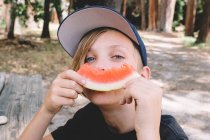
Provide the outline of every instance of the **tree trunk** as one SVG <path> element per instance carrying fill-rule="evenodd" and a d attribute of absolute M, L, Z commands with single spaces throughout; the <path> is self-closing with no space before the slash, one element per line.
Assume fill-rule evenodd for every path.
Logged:
<path fill-rule="evenodd" d="M 160 9 L 159 7 L 159 11 L 160 15 L 159 13 L 158 31 L 160 31 L 171 32 L 172 30 L 172 26 L 174 14 L 176 0 L 161 0 Z"/>
<path fill-rule="evenodd" d="M 141 16 L 141 29 L 144 30 L 146 29 L 146 23 L 145 10 L 145 0 L 141 0 L 140 2 Z"/>
<path fill-rule="evenodd" d="M 62 0 L 54 0 L 54 6 L 56 10 L 57 15 L 59 22 L 60 23 L 61 23 L 63 19 L 62 14 L 61 1 Z"/>
<path fill-rule="evenodd" d="M 200 23 L 200 28 L 198 36 L 196 43 L 206 42 L 207 40 L 208 33 L 209 29 L 210 19 L 210 9 L 209 11 L 210 7 L 210 0 L 205 0 L 205 4 L 203 6 L 204 12 L 203 10 L 201 24 Z"/>
<path fill-rule="evenodd" d="M 158 0 L 149 0 L 149 17 L 148 30 L 150 31 L 154 31 L 158 28 L 156 28 L 157 24 L 157 20 L 158 6 Z"/>
<path fill-rule="evenodd" d="M 121 11 L 121 13 L 125 18 L 126 14 L 126 6 L 127 0 L 122 0 Z"/>
<path fill-rule="evenodd" d="M 194 36 L 194 24 L 195 20 L 196 8 L 196 0 L 188 0 L 187 3 L 186 19 L 185 22 L 185 35 L 188 36 Z"/>
<path fill-rule="evenodd" d="M 42 32 L 41 37 L 42 38 L 50 38 L 49 26 L 50 18 L 50 14 L 49 10 L 50 0 L 45 0 L 44 5 L 44 23 Z"/>
<path fill-rule="evenodd" d="M 11 2 L 10 16 L 11 18 L 8 22 L 8 31 L 7 38 L 10 39 L 14 39 L 15 38 L 14 34 L 14 30 L 16 15 L 15 10 L 14 10 L 16 6 L 16 3 L 15 2 Z"/>

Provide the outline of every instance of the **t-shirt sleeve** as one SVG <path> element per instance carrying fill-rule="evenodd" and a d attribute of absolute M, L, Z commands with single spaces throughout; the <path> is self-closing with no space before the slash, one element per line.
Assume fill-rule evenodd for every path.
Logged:
<path fill-rule="evenodd" d="M 161 140 L 188 140 L 188 137 L 187 136 L 181 127 L 173 116 L 169 115 L 162 115 L 161 118 L 160 132 Z"/>
<path fill-rule="evenodd" d="M 69 119 L 65 125 L 60 127 L 55 130 L 56 131 L 51 132 L 51 134 L 54 139 L 55 140 L 63 139 L 69 135 L 68 133 L 71 133 L 72 135 L 72 139 L 74 136 L 73 130 L 71 130 L 73 122 L 73 119 L 70 119 L 70 121 Z"/>

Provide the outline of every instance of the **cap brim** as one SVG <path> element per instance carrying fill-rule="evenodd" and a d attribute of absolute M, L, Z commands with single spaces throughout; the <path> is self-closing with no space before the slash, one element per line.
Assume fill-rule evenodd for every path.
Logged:
<path fill-rule="evenodd" d="M 118 13 L 112 10 L 108 9 L 104 7 L 90 7 L 75 12 L 66 17 L 61 24 L 58 30 L 58 38 L 60 42 L 63 47 L 68 53 L 70 56 L 74 56 L 75 53 L 77 49 L 77 46 L 83 35 L 89 31 L 100 27 L 109 27 L 117 29 L 124 33 L 128 36 L 134 41 L 138 44 L 139 44 L 138 40 L 131 27 L 131 26 L 127 20 Z"/>

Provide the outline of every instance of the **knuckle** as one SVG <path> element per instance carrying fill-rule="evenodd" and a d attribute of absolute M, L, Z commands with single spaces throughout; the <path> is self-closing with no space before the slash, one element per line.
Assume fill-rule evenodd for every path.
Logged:
<path fill-rule="evenodd" d="M 76 82 L 75 81 L 71 81 L 71 87 L 74 88 L 75 88 L 76 84 Z"/>
<path fill-rule="evenodd" d="M 66 71 L 65 72 L 65 73 L 68 77 L 72 75 L 72 71 L 74 71 L 70 69 Z"/>
<path fill-rule="evenodd" d="M 58 81 L 59 81 L 57 77 L 52 83 L 53 86 L 57 85 Z"/>
<path fill-rule="evenodd" d="M 74 101 L 75 100 L 72 99 L 68 100 L 68 104 L 71 105 L 75 104 L 74 103 Z"/>
<path fill-rule="evenodd" d="M 51 96 L 51 100 L 54 104 L 57 100 L 58 99 L 54 96 Z"/>
<path fill-rule="evenodd" d="M 53 86 L 51 89 L 51 90 L 53 94 L 57 94 L 58 92 L 58 88 Z"/>
<path fill-rule="evenodd" d="M 77 92 L 73 90 L 71 93 L 71 94 L 73 98 L 77 98 L 78 95 Z"/>

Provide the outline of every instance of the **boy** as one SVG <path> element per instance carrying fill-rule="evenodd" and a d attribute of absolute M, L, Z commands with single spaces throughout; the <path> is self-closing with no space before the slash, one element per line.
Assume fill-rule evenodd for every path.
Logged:
<path fill-rule="evenodd" d="M 41 108 L 21 136 L 20 139 L 25 139 L 36 140 L 40 139 L 49 140 L 65 139 L 80 140 L 86 139 L 91 140 L 139 140 L 174 140 L 181 139 L 185 140 L 188 138 L 172 116 L 161 116 L 161 110 L 162 90 L 150 81 L 150 69 L 147 65 L 147 58 L 145 46 L 135 28 L 126 19 L 116 12 L 105 7 L 90 7 L 75 12 L 67 17 L 60 26 L 58 32 L 58 36 L 59 40 L 66 52 L 73 56 L 72 70 L 68 70 L 63 72 L 57 76 L 49 90 L 44 102 Z M 105 92 L 101 92 L 87 89 L 83 87 L 86 83 L 85 79 L 76 72 L 84 62 L 92 66 L 102 70 L 106 70 L 115 67 L 119 67 L 126 63 L 130 65 L 142 76 L 126 83 L 122 89 Z M 63 105 L 73 105 L 75 100 L 78 96 L 78 94 L 82 94 L 91 101 L 89 104 L 77 112 L 74 117 L 63 126 L 54 131 L 50 134 L 43 138 L 45 131 L 54 115 L 60 110 Z"/>

